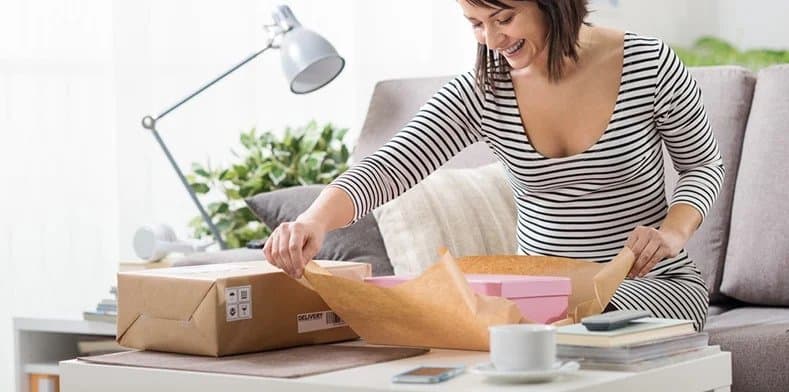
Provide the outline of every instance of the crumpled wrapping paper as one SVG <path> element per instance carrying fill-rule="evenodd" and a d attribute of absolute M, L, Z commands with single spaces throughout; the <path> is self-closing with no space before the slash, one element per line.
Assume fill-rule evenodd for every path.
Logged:
<path fill-rule="evenodd" d="M 527 323 L 514 303 L 504 298 L 476 294 L 465 281 L 464 273 L 515 274 L 570 277 L 572 284 L 572 293 L 569 299 L 568 318 L 553 324 L 565 324 L 579 322 L 581 318 L 602 312 L 634 263 L 634 254 L 625 247 L 611 262 L 597 263 L 557 257 L 537 256 L 470 256 L 455 260 L 444 248 L 440 252 L 440 260 L 416 278 L 391 288 L 384 288 L 335 276 L 312 262 L 307 265 L 301 282 L 315 290 L 334 311 L 362 338 L 369 343 L 376 344 L 474 350 L 485 351 L 489 349 L 489 325 Z"/>

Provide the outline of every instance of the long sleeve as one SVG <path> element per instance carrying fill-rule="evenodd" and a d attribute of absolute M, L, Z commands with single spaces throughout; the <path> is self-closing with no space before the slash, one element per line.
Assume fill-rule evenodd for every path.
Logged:
<path fill-rule="evenodd" d="M 374 153 L 358 162 L 329 185 L 343 189 L 351 198 L 355 209 L 352 224 L 377 207 L 395 198 L 414 186 L 465 148 L 481 140 L 481 132 L 482 100 L 471 73 L 465 73 L 448 82 L 423 105 L 411 121 L 389 141 Z"/>
<path fill-rule="evenodd" d="M 706 217 L 722 186 L 725 172 L 717 141 L 713 133 L 703 104 L 701 91 L 696 81 L 671 48 L 661 41 L 656 84 L 654 114 L 657 127 L 679 177 L 669 205 L 685 203 L 694 207 L 701 213 L 702 219 Z"/>

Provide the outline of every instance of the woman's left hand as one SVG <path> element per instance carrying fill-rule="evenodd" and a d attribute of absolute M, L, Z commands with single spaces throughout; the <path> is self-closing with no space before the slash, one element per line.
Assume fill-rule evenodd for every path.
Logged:
<path fill-rule="evenodd" d="M 638 226 L 630 235 L 625 245 L 633 251 L 636 259 L 628 275 L 629 278 L 642 277 L 648 273 L 657 263 L 668 257 L 673 257 L 677 256 L 685 244 L 686 240 L 681 233 L 669 230 L 657 229 L 650 227 L 642 226 Z"/>

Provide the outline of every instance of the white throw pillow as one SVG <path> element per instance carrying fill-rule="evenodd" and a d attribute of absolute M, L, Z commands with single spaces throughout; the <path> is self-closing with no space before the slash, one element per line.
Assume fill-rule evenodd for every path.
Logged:
<path fill-rule="evenodd" d="M 372 211 L 376 219 L 389 257 L 396 275 L 409 274 L 419 274 L 438 259 L 438 249 L 445 245 L 454 257 L 474 255 L 514 254 L 517 249 L 515 230 L 516 220 L 516 209 L 511 189 L 500 162 L 471 169 L 440 169 L 397 198 Z"/>

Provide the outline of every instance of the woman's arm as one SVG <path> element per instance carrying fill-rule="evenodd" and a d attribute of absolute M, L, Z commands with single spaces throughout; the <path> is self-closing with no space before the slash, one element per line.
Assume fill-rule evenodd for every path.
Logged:
<path fill-rule="evenodd" d="M 339 187 L 327 186 L 319 195 L 306 211 L 299 215 L 296 222 L 313 222 L 319 226 L 321 230 L 328 232 L 349 225 L 354 216 L 354 207 L 350 196 Z"/>
<path fill-rule="evenodd" d="M 310 207 L 293 222 L 284 222 L 272 232 L 264 247 L 264 254 L 270 263 L 281 268 L 293 277 L 300 277 L 304 267 L 319 251 L 326 233 L 332 230 L 353 224 L 374 209 L 408 190 L 441 166 L 466 147 L 481 140 L 481 129 L 482 97 L 478 94 L 472 73 L 467 73 L 452 80 L 443 87 L 424 105 L 410 122 L 388 142 L 374 153 L 353 166 L 325 188 Z"/>
<path fill-rule="evenodd" d="M 381 148 L 352 167 L 330 184 L 347 192 L 352 201 L 354 212 L 352 223 L 357 221 L 377 207 L 395 198 L 414 186 L 468 146 L 481 140 L 481 122 L 483 99 L 476 86 L 472 72 L 457 77 L 445 85 L 427 102 L 404 128 Z"/>
<path fill-rule="evenodd" d="M 678 252 L 689 240 L 698 228 L 702 221 L 702 217 L 698 210 L 689 204 L 682 203 L 678 203 L 671 206 L 666 217 L 660 227 L 661 231 L 671 233 L 677 237 L 680 241 Z"/>
<path fill-rule="evenodd" d="M 630 272 L 631 277 L 643 276 L 664 258 L 676 256 L 682 249 L 702 222 L 715 200 L 722 186 L 725 172 L 722 158 L 703 105 L 701 91 L 696 81 L 669 46 L 660 42 L 654 102 L 654 121 L 679 176 L 678 181 L 671 199 L 669 211 L 659 230 L 638 226 L 626 243 L 638 257 Z"/>
<path fill-rule="evenodd" d="M 679 176 L 671 201 L 671 206 L 682 204 L 690 205 L 698 211 L 703 221 L 715 200 L 722 186 L 725 170 L 716 139 L 713 133 L 703 104 L 701 91 L 696 81 L 671 48 L 663 43 L 660 48 L 660 60 L 655 97 L 655 123 L 672 161 L 673 165 Z"/>

